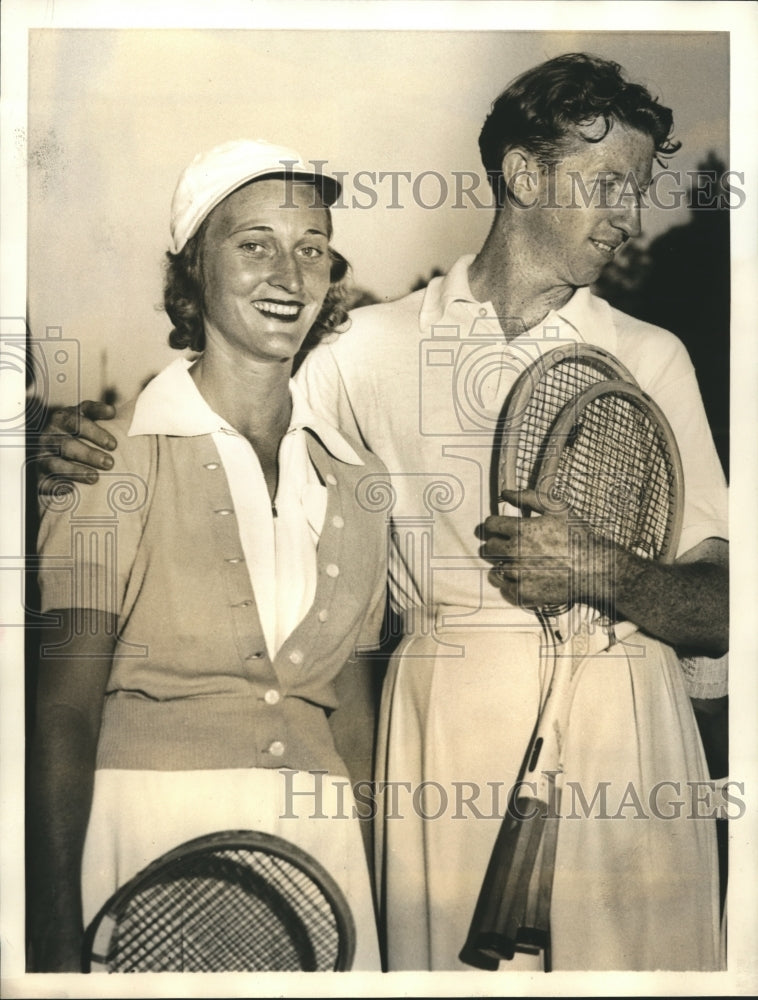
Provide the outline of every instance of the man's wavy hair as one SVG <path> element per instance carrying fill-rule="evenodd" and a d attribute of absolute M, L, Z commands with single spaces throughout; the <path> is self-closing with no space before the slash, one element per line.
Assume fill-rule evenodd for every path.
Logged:
<path fill-rule="evenodd" d="M 677 151 L 682 144 L 671 138 L 673 123 L 672 111 L 658 102 L 644 86 L 627 81 L 619 64 L 582 53 L 571 53 L 559 56 L 527 71 L 513 81 L 494 102 L 481 130 L 479 144 L 482 161 L 499 207 L 505 200 L 505 183 L 502 173 L 502 159 L 509 149 L 519 147 L 532 154 L 545 166 L 553 165 L 575 145 L 577 139 L 589 142 L 600 142 L 617 122 L 652 137 L 657 161 L 665 166 L 664 159 Z M 604 119 L 605 127 L 600 134 L 593 128 L 591 137 L 582 130 L 598 121 Z"/>
<path fill-rule="evenodd" d="M 174 326 L 168 337 L 170 347 L 180 350 L 189 349 L 194 352 L 201 352 L 205 349 L 204 308 L 202 263 L 202 246 L 208 223 L 207 217 L 196 233 L 187 242 L 179 253 L 166 252 L 164 283 L 164 308 Z M 297 356 L 299 360 L 323 339 L 348 321 L 346 278 L 350 269 L 348 260 L 330 246 L 330 284 L 322 307 Z M 332 233 L 331 215 L 327 208 L 328 236 Z"/>

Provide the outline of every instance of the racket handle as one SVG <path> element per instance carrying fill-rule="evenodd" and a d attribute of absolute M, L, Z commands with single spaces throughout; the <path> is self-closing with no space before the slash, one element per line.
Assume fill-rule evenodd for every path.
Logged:
<path fill-rule="evenodd" d="M 517 796 L 503 819 L 484 878 L 466 942 L 459 955 L 460 961 L 477 968 L 492 971 L 497 970 L 500 960 L 511 960 L 517 950 L 544 949 L 546 972 L 550 965 L 550 910 L 559 824 L 562 771 L 562 747 L 575 688 L 587 656 L 601 651 L 633 634 L 638 628 L 628 620 L 614 624 L 610 632 L 600 628 L 586 635 L 581 656 L 571 653 L 572 664 L 556 669 L 549 693 L 528 751 L 524 774 L 535 794 Z"/>
<path fill-rule="evenodd" d="M 525 796 L 518 799 L 503 820 L 482 885 L 466 942 L 459 955 L 461 961 L 478 968 L 494 971 L 502 959 L 511 960 L 517 950 L 531 951 L 549 946 L 549 917 L 558 827 L 560 791 L 556 789 L 552 803 Z"/>

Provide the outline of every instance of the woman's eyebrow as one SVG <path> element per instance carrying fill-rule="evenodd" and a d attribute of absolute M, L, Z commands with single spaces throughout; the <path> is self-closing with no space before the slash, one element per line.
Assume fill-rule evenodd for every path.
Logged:
<path fill-rule="evenodd" d="M 232 235 L 241 232 L 250 231 L 273 232 L 273 227 L 261 224 L 249 223 L 243 223 L 233 228 Z"/>
<path fill-rule="evenodd" d="M 250 223 L 242 223 L 233 229 L 231 235 L 247 231 L 253 231 L 270 233 L 274 233 L 274 228 L 270 225 Z M 315 227 L 310 227 L 303 231 L 303 235 L 320 235 L 327 239 L 329 238 L 326 230 Z"/>

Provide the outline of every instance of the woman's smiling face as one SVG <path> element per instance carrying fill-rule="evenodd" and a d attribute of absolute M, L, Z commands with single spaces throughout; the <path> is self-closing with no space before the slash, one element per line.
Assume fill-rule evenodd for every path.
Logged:
<path fill-rule="evenodd" d="M 264 361 L 280 361 L 293 358 L 318 315 L 330 284 L 330 260 L 328 247 L 331 230 L 329 214 L 312 184 L 266 177 L 234 191 L 210 214 L 202 243 L 202 269 L 206 348 L 221 340 L 239 355 Z"/>

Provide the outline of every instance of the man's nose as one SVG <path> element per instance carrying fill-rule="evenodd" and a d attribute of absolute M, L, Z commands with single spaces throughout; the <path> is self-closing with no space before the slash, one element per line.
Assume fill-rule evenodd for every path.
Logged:
<path fill-rule="evenodd" d="M 637 198 L 630 196 L 621 200 L 611 220 L 614 226 L 624 232 L 627 238 L 634 238 L 639 237 L 642 231 L 641 225 L 640 204 Z"/>

